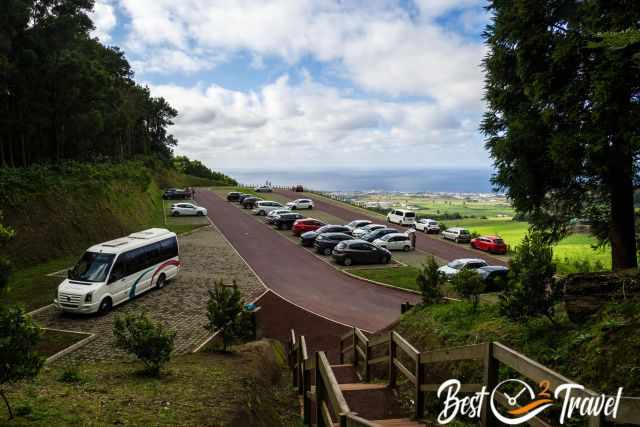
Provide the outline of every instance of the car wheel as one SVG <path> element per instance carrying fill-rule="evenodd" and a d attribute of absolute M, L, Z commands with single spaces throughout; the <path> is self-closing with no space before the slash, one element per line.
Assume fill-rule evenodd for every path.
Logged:
<path fill-rule="evenodd" d="M 346 266 L 348 266 L 352 265 L 352 259 L 348 257 L 345 257 L 343 260 L 343 264 Z"/>
<path fill-rule="evenodd" d="M 112 301 L 110 297 L 106 297 L 108 298 L 103 299 L 101 303 L 99 308 L 98 313 L 103 315 L 108 313 L 112 308 Z"/>
<path fill-rule="evenodd" d="M 404 252 L 409 252 L 411 248 L 409 247 L 411 246 L 406 245 L 408 246 L 404 246 L 403 249 Z"/>
<path fill-rule="evenodd" d="M 277 224 L 277 229 L 282 230 L 283 226 L 282 228 L 282 224 Z"/>
<path fill-rule="evenodd" d="M 308 208 L 309 210 L 313 209 L 313 206 L 309 206 Z"/>
<path fill-rule="evenodd" d="M 176 217 L 180 215 L 179 212 L 175 211 L 172 213 L 172 216 Z"/>
<path fill-rule="evenodd" d="M 295 205 L 291 207 L 291 210 L 296 210 L 297 208 Z"/>
<path fill-rule="evenodd" d="M 454 239 L 455 243 L 460 243 L 459 239 L 457 238 Z"/>
<path fill-rule="evenodd" d="M 163 274 L 161 274 L 156 282 L 156 285 L 155 285 L 157 289 L 162 289 L 164 286 L 166 282 L 166 276 Z"/>
<path fill-rule="evenodd" d="M 332 249 L 328 247 L 324 249 L 323 253 L 327 256 L 331 255 L 332 251 Z"/>
<path fill-rule="evenodd" d="M 204 213 L 201 211 L 200 211 L 196 214 L 199 216 L 204 216 Z"/>

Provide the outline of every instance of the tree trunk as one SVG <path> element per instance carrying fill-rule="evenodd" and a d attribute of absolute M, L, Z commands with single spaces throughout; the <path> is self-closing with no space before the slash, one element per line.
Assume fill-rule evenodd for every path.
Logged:
<path fill-rule="evenodd" d="M 633 197 L 633 161 L 630 155 L 624 153 L 626 142 L 614 144 L 623 146 L 613 150 L 613 156 L 610 166 L 610 175 L 608 183 L 611 199 L 611 218 L 609 234 L 612 252 L 612 270 L 617 271 L 637 267 L 637 261 L 635 231 L 635 217 Z"/>
<path fill-rule="evenodd" d="M 8 412 L 9 416 L 8 419 L 11 420 L 14 418 L 13 412 L 9 402 L 4 392 L 4 390 L 0 389 L 0 395 L 4 401 L 6 405 Z"/>

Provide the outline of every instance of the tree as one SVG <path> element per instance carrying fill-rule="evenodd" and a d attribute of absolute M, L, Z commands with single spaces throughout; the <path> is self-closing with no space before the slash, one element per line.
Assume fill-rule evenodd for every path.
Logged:
<path fill-rule="evenodd" d="M 444 276 L 438 271 L 439 267 L 438 263 L 435 261 L 434 257 L 429 257 L 427 263 L 423 265 L 416 279 L 416 283 L 422 295 L 423 304 L 433 304 L 439 302 L 442 297 L 441 287 L 445 280 Z"/>
<path fill-rule="evenodd" d="M 175 336 L 175 332 L 165 330 L 161 325 L 155 325 L 145 312 L 133 314 L 128 314 L 124 316 L 118 316 L 114 322 L 113 331 L 116 347 L 133 354 L 145 364 L 145 371 L 151 375 L 155 376 L 159 376 L 163 365 L 169 361 L 174 348 Z"/>
<path fill-rule="evenodd" d="M 516 247 L 510 262 L 510 269 L 504 293 L 500 297 L 500 313 L 513 320 L 522 321 L 530 317 L 544 316 L 554 323 L 554 307 L 560 301 L 561 291 L 554 278 L 556 268 L 553 262 L 553 252 L 551 247 L 545 240 L 543 234 L 534 232 L 526 235 L 520 246 Z"/>
<path fill-rule="evenodd" d="M 485 284 L 480 276 L 476 271 L 468 269 L 463 269 L 451 278 L 450 280 L 453 287 L 458 294 L 464 298 L 470 300 L 472 303 L 474 313 L 475 312 L 479 303 L 479 295 L 485 290 Z"/>
<path fill-rule="evenodd" d="M 557 241 L 568 232 L 568 222 L 574 218 L 590 218 L 600 242 L 612 244 L 612 267 L 616 270 L 637 267 L 634 221 L 633 192 L 638 170 L 636 160 L 640 152 L 640 72 L 637 61 L 640 50 L 640 39 L 636 35 L 640 20 L 640 2 L 595 0 L 578 2 L 523 0 L 493 0 L 488 7 L 494 18 L 484 33 L 490 50 L 485 60 L 487 110 L 481 126 L 497 172 L 492 180 L 495 186 L 506 191 L 517 211 L 528 216 L 535 230 L 544 231 L 547 242 Z M 627 30 L 631 31 L 629 36 L 610 36 Z"/>
<path fill-rule="evenodd" d="M 227 351 L 228 347 L 236 341 L 248 337 L 251 326 L 249 315 L 244 309 L 244 304 L 241 293 L 234 281 L 232 286 L 225 286 L 221 280 L 214 283 L 214 288 L 209 290 L 209 300 L 207 306 L 207 315 L 209 322 L 206 328 L 213 333 L 217 333 L 221 336 L 223 345 L 223 351 Z"/>
<path fill-rule="evenodd" d="M 0 394 L 7 408 L 9 419 L 13 418 L 13 412 L 3 387 L 14 382 L 35 377 L 43 366 L 43 360 L 38 354 L 35 349 L 40 337 L 40 329 L 25 312 L 22 308 L 13 306 L 3 303 L 0 307 Z M 10 265 L 7 259 L 0 255 L 0 298 L 4 296 L 7 290 L 10 270 Z M 0 223 L 0 248 L 2 250 L 4 242 L 13 237 L 13 231 Z"/>

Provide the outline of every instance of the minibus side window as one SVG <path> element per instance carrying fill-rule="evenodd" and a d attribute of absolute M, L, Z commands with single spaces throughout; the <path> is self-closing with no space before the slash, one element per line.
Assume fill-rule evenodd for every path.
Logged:
<path fill-rule="evenodd" d="M 109 282 L 110 283 L 114 282 L 121 279 L 127 275 L 127 254 L 123 253 L 118 257 L 110 275 Z"/>

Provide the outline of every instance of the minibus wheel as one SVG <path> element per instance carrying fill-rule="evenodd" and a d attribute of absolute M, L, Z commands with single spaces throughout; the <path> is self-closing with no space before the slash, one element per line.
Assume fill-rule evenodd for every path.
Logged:
<path fill-rule="evenodd" d="M 156 287 L 157 289 L 161 289 L 164 287 L 166 280 L 166 278 L 164 274 L 161 274 L 156 282 Z"/>
<path fill-rule="evenodd" d="M 108 298 L 103 299 L 100 305 L 99 310 L 98 312 L 101 314 L 105 314 L 109 312 L 112 308 L 112 302 L 111 298 L 107 297 Z"/>

